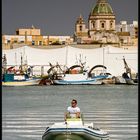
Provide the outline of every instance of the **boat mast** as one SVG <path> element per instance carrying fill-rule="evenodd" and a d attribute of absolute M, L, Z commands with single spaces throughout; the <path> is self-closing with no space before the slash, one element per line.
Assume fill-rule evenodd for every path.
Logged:
<path fill-rule="evenodd" d="M 67 67 L 67 65 L 68 53 L 68 46 L 66 46 L 66 52 L 65 65 L 65 71 Z"/>
<path fill-rule="evenodd" d="M 17 67 L 17 54 L 15 52 L 15 64 Z"/>
<path fill-rule="evenodd" d="M 4 54 L 3 58 L 1 59 L 3 59 L 2 63 L 4 75 L 6 73 L 7 65 L 7 61 L 6 54 Z"/>
<path fill-rule="evenodd" d="M 21 74 L 23 71 L 23 61 L 22 52 L 21 55 Z"/>

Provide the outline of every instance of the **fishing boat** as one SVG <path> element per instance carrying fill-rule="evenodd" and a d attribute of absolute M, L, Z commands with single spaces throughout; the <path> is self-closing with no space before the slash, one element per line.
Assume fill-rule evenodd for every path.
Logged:
<path fill-rule="evenodd" d="M 122 75 L 123 76 L 119 76 L 115 77 L 115 84 L 121 84 L 134 85 L 138 85 L 138 79 L 132 79 L 127 75 L 128 74 L 124 72 Z"/>
<path fill-rule="evenodd" d="M 103 75 L 91 77 L 90 76 L 89 78 L 87 73 L 81 73 L 79 74 L 65 74 L 63 78 L 62 76 L 62 79 L 57 79 L 53 80 L 53 83 L 57 85 L 85 85 L 83 84 L 88 85 L 88 84 L 91 85 L 100 85 L 102 84 L 102 80 L 104 77 Z"/>
<path fill-rule="evenodd" d="M 59 85 L 99 85 L 103 84 L 103 80 L 107 79 L 111 77 L 110 75 L 105 73 L 106 72 L 101 72 L 97 74 L 92 71 L 96 68 L 103 67 L 101 68 L 106 69 L 106 67 L 102 65 L 97 65 L 91 68 L 89 72 L 83 69 L 83 67 L 79 65 L 75 65 L 71 67 L 70 67 L 67 72 L 66 71 L 64 75 L 61 74 L 61 78 L 59 75 L 59 78 L 53 80 L 53 83 Z M 74 69 L 77 67 L 81 67 L 81 69 L 79 70 Z"/>
<path fill-rule="evenodd" d="M 23 64 L 23 58 L 21 54 L 21 64 L 17 69 L 16 66 L 12 66 L 8 67 L 7 64 L 7 59 L 5 54 L 2 59 L 3 59 L 2 64 L 2 86 L 26 86 L 35 85 L 39 85 L 39 83 L 41 79 L 41 78 L 34 77 L 32 74 L 32 67 L 27 65 L 27 63 Z"/>
<path fill-rule="evenodd" d="M 71 119 L 67 119 L 66 122 L 64 122 L 54 123 L 51 127 L 47 127 L 44 134 L 43 133 L 42 140 L 109 140 L 109 134 L 105 131 L 94 126 L 93 123 L 87 124 L 84 123 L 81 118 L 69 118 Z"/>
<path fill-rule="evenodd" d="M 134 78 L 132 75 L 131 68 L 129 67 L 124 57 L 123 56 L 123 60 L 126 71 L 121 75 L 123 76 L 119 76 L 115 77 L 115 84 L 123 84 L 134 85 L 138 85 L 138 74 L 134 74 L 135 76 Z"/>
<path fill-rule="evenodd" d="M 39 83 L 41 79 L 39 78 L 32 78 L 34 77 L 31 78 L 29 77 L 25 74 L 21 75 L 9 74 L 4 74 L 3 77 L 2 86 L 28 86 L 35 85 L 39 85 Z"/>

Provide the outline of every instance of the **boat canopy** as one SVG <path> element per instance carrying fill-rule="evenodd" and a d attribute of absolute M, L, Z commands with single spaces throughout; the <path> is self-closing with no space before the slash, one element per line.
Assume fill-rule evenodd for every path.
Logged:
<path fill-rule="evenodd" d="M 105 69 L 107 69 L 106 66 L 102 65 L 94 65 L 96 66 L 92 67 L 88 73 L 88 74 L 92 74 L 90 73 L 96 68 L 101 67 Z"/>
<path fill-rule="evenodd" d="M 79 69 L 83 70 L 83 66 L 79 65 L 74 65 L 70 67 L 69 67 L 67 71 L 66 72 L 66 73 L 70 73 L 70 71 L 76 68 L 81 68 Z"/>

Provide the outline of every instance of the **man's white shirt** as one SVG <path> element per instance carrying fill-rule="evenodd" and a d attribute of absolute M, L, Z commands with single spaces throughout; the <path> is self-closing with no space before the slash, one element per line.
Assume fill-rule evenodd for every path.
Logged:
<path fill-rule="evenodd" d="M 78 107 L 72 108 L 74 107 L 69 106 L 67 109 L 67 110 L 70 114 L 70 115 L 72 118 L 77 116 L 76 115 L 75 113 L 80 112 L 80 108 Z"/>

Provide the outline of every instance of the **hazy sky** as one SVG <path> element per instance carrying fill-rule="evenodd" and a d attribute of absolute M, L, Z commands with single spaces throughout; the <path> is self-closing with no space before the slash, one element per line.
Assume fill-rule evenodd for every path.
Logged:
<path fill-rule="evenodd" d="M 96 4 L 97 0 L 2 0 L 2 34 L 8 34 L 6 35 L 15 34 L 16 29 L 21 28 L 30 28 L 33 24 L 36 28 L 40 28 L 43 35 L 73 35 L 75 26 L 75 22 L 81 13 L 87 25 L 88 17 L 91 10 Z M 116 23 L 118 23 L 122 20 L 126 20 L 129 24 L 133 22 L 133 20 L 138 20 L 138 0 L 107 0 L 111 6 L 113 10 L 116 17 Z"/>

